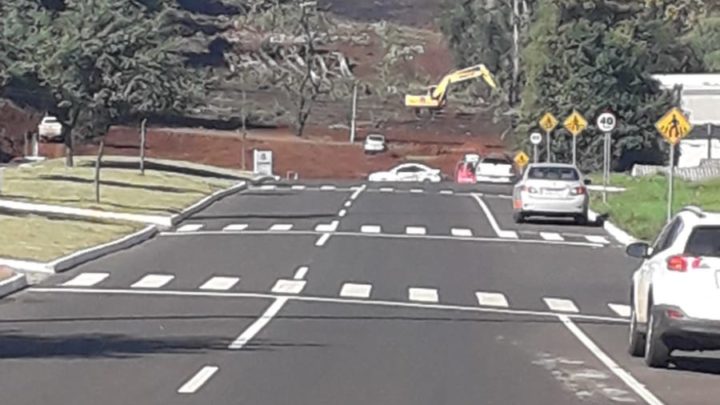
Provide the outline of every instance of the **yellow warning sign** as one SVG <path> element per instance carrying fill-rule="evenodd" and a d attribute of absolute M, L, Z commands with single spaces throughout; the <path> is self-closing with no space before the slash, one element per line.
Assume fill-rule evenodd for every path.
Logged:
<path fill-rule="evenodd" d="M 521 168 L 525 167 L 529 162 L 529 158 L 527 154 L 525 152 L 521 151 L 516 154 L 514 158 L 514 162 Z"/>
<path fill-rule="evenodd" d="M 588 123 L 582 115 L 576 111 L 573 111 L 571 115 L 564 121 L 564 126 L 573 136 L 577 136 L 588 127 Z"/>
<path fill-rule="evenodd" d="M 685 115 L 683 114 L 681 110 L 677 108 L 673 108 L 660 119 L 656 122 L 656 127 L 659 132 L 665 139 L 669 143 L 673 145 L 677 144 L 680 140 L 688 135 L 692 129 L 692 126 Z"/>
<path fill-rule="evenodd" d="M 541 128 L 547 132 L 551 131 L 558 125 L 558 121 L 553 114 L 548 112 L 540 119 L 539 123 Z"/>

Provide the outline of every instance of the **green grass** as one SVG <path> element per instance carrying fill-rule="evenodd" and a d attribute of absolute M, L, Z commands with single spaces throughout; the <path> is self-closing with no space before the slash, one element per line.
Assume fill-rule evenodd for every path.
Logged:
<path fill-rule="evenodd" d="M 148 170 L 143 177 L 137 170 L 103 168 L 101 172 L 101 201 L 98 205 L 95 201 L 94 180 L 94 168 L 81 165 L 82 160 L 73 168 L 65 168 L 62 160 L 54 160 L 28 167 L 13 167 L 5 170 L 0 198 L 57 205 L 97 209 L 108 211 L 167 215 L 177 213 L 187 206 L 220 189 L 230 186 L 232 181 L 223 179 L 202 177 L 158 171 Z"/>
<path fill-rule="evenodd" d="M 86 248 L 109 242 L 141 229 L 146 225 L 136 224 L 102 223 L 77 220 L 51 219 L 35 215 L 23 216 L 14 216 L 0 215 L 0 257 L 7 258 L 43 261 L 49 261 Z"/>
<path fill-rule="evenodd" d="M 591 192 L 591 206 L 597 213 L 609 213 L 611 221 L 637 238 L 644 240 L 653 240 L 666 221 L 668 182 L 667 177 L 660 175 L 635 178 L 625 175 L 614 174 L 611 178 L 610 184 L 614 186 L 625 187 L 627 191 L 620 193 L 608 193 L 608 205 L 602 203 L 601 192 Z M 720 211 L 720 179 L 715 179 L 703 182 L 691 183 L 676 178 L 674 192 L 673 212 L 687 205 L 697 205 L 709 211 Z M 602 184 L 602 177 L 591 176 L 594 184 Z"/>

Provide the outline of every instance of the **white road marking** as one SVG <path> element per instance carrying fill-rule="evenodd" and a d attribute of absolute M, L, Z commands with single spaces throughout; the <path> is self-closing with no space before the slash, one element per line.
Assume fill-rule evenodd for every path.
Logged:
<path fill-rule="evenodd" d="M 351 201 L 347 201 L 344 203 L 344 207 L 349 208 L 352 204 L 352 202 Z"/>
<path fill-rule="evenodd" d="M 348 283 L 344 283 L 339 294 L 341 297 L 358 298 L 369 298 L 371 293 L 372 285 L 368 284 Z"/>
<path fill-rule="evenodd" d="M 350 196 L 350 200 L 355 200 L 359 195 L 359 194 L 363 192 L 367 186 L 363 184 L 363 185 L 356 189 L 354 193 Z"/>
<path fill-rule="evenodd" d="M 450 195 L 454 194 L 454 191 L 452 190 L 440 190 L 439 193 L 440 194 L 446 195 Z"/>
<path fill-rule="evenodd" d="M 329 233 L 324 233 L 318 238 L 315 244 L 315 246 L 320 247 L 325 245 L 325 244 L 331 236 L 331 234 Z"/>
<path fill-rule="evenodd" d="M 347 214 L 347 210 L 343 209 L 338 212 L 338 216 L 342 218 L 343 217 Z"/>
<path fill-rule="evenodd" d="M 274 224 L 268 229 L 271 231 L 288 231 L 292 229 L 294 225 L 290 224 Z"/>
<path fill-rule="evenodd" d="M 543 299 L 550 310 L 560 312 L 566 312 L 579 313 L 579 311 L 575 304 L 571 300 L 567 299 L 557 298 L 543 298 Z"/>
<path fill-rule="evenodd" d="M 240 279 L 239 277 L 230 277 L 216 276 L 209 279 L 203 284 L 198 288 L 203 290 L 226 291 L 230 289 L 238 283 Z"/>
<path fill-rule="evenodd" d="M 159 288 L 165 285 L 171 281 L 176 276 L 167 274 L 148 274 L 142 278 L 131 285 L 131 288 Z"/>
<path fill-rule="evenodd" d="M 472 237 L 473 235 L 471 230 L 470 229 L 462 228 L 452 228 L 450 233 L 454 236 L 461 237 Z"/>
<path fill-rule="evenodd" d="M 426 228 L 421 226 L 407 226 L 406 229 L 406 234 L 413 235 L 425 235 L 426 233 Z"/>
<path fill-rule="evenodd" d="M 506 308 L 510 306 L 506 298 L 502 293 L 486 292 L 476 292 L 476 295 L 479 305 L 486 306 L 498 307 L 502 307 Z"/>
<path fill-rule="evenodd" d="M 264 327 L 272 320 L 287 302 L 288 297 L 278 297 L 266 310 L 263 314 L 240 335 L 228 346 L 229 349 L 234 350 L 240 350 Z"/>
<path fill-rule="evenodd" d="M 192 232 L 197 231 L 203 228 L 205 224 L 185 224 L 187 225 L 183 225 L 178 228 L 177 227 L 177 232 Z"/>
<path fill-rule="evenodd" d="M 622 304 L 608 303 L 608 307 L 620 316 L 622 317 L 629 318 L 631 314 L 631 307 L 628 305 Z"/>
<path fill-rule="evenodd" d="M 379 233 L 382 231 L 381 226 L 377 225 L 362 225 L 361 228 L 361 232 L 364 233 Z"/>
<path fill-rule="evenodd" d="M 192 394 L 199 390 L 220 368 L 216 366 L 205 366 L 200 370 L 176 391 L 180 394 Z"/>
<path fill-rule="evenodd" d="M 272 289 L 272 293 L 285 294 L 299 294 L 303 289 L 306 283 L 306 280 L 297 280 L 279 279 L 275 284 Z"/>
<path fill-rule="evenodd" d="M 293 190 L 305 190 L 306 188 L 306 186 L 304 185 L 294 185 L 290 188 Z"/>
<path fill-rule="evenodd" d="M 300 266 L 296 271 L 293 277 L 296 280 L 300 280 L 304 279 L 309 269 L 308 266 Z"/>
<path fill-rule="evenodd" d="M 497 222 L 489 208 L 485 202 L 476 194 L 472 194 L 473 198 L 477 201 L 481 208 L 484 212 L 493 229 L 497 235 L 501 238 L 518 239 L 517 232 L 513 231 L 502 230 L 499 226 Z"/>
<path fill-rule="evenodd" d="M 383 187 L 378 190 L 381 192 L 393 192 L 394 190 L 394 188 L 388 187 Z"/>
<path fill-rule="evenodd" d="M 557 241 L 564 241 L 564 239 L 559 233 L 549 232 L 540 232 L 540 236 L 544 239 L 546 240 Z"/>
<path fill-rule="evenodd" d="M 595 235 L 586 235 L 585 238 L 590 242 L 602 244 L 608 244 L 610 243 L 607 238 L 603 236 Z"/>
<path fill-rule="evenodd" d="M 410 193 L 423 193 L 426 191 L 423 189 L 412 189 L 411 188 Z"/>
<path fill-rule="evenodd" d="M 223 229 L 223 231 L 242 231 L 248 228 L 248 224 L 232 224 L 225 226 Z"/>
<path fill-rule="evenodd" d="M 408 298 L 410 301 L 423 302 L 433 303 L 437 303 L 439 299 L 437 290 L 429 288 L 414 288 L 412 287 L 408 289 Z"/>
<path fill-rule="evenodd" d="M 88 287 L 93 286 L 97 284 L 106 279 L 109 275 L 109 273 L 97 273 L 89 272 L 87 273 L 82 273 L 71 279 L 62 284 L 63 286 L 80 287 Z"/>
<path fill-rule="evenodd" d="M 613 373 L 619 378 L 649 405 L 663 405 L 663 402 L 652 393 L 641 383 L 632 376 L 629 372 L 622 368 L 612 359 L 594 342 L 566 315 L 558 315 L 558 318 L 579 341 L 599 360 Z"/>
<path fill-rule="evenodd" d="M 337 188 L 336 186 L 332 185 L 322 185 L 320 188 L 320 190 L 325 191 L 336 190 Z"/>
<path fill-rule="evenodd" d="M 315 231 L 320 232 L 334 232 L 337 228 L 339 224 L 339 221 L 335 220 L 336 221 L 333 221 L 329 224 L 320 224 L 315 227 Z"/>
<path fill-rule="evenodd" d="M 275 185 L 270 184 L 268 185 L 263 185 L 259 188 L 262 190 L 274 190 L 278 187 Z"/>

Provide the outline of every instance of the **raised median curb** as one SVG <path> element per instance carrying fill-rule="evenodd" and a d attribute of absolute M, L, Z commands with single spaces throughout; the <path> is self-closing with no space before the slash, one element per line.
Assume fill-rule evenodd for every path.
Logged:
<path fill-rule="evenodd" d="M 626 246 L 637 241 L 637 239 L 632 236 L 628 233 L 623 230 L 613 223 L 607 220 L 603 220 L 603 229 L 620 243 L 625 246 Z M 595 212 L 593 210 L 589 210 L 588 215 L 590 221 L 596 222 L 600 216 Z"/>
<path fill-rule="evenodd" d="M 28 283 L 26 275 L 22 273 L 16 273 L 7 278 L 0 280 L 0 298 L 4 297 L 26 287 Z"/>
<path fill-rule="evenodd" d="M 248 181 L 241 181 L 236 184 L 228 188 L 216 192 L 206 197 L 182 211 L 182 212 L 169 218 L 169 226 L 173 226 L 200 211 L 206 208 L 210 205 L 219 200 L 230 195 L 246 189 L 248 186 Z"/>

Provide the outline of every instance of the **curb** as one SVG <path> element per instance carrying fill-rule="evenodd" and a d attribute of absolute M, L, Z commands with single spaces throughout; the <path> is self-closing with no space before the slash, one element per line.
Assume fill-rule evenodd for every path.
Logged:
<path fill-rule="evenodd" d="M 606 220 L 602 222 L 604 230 L 623 245 L 626 246 L 637 241 L 638 240 L 617 226 L 613 223 Z M 594 222 L 596 221 L 599 216 L 597 213 L 590 209 L 588 212 L 589 219 Z"/>
<path fill-rule="evenodd" d="M 1 298 L 17 291 L 24 288 L 28 285 L 26 275 L 22 273 L 18 273 L 7 279 L 0 281 L 0 298 Z"/>
<path fill-rule="evenodd" d="M 187 208 L 180 213 L 173 216 L 167 219 L 169 223 L 167 226 L 169 227 L 173 226 L 205 208 L 215 202 L 230 195 L 246 189 L 248 185 L 248 181 L 242 181 L 230 187 L 216 192 L 204 198 L 198 202 Z"/>

